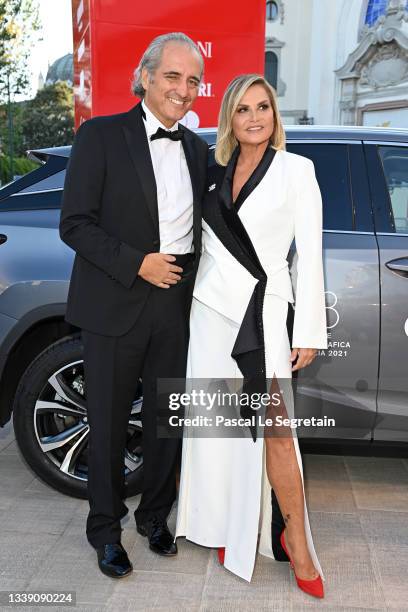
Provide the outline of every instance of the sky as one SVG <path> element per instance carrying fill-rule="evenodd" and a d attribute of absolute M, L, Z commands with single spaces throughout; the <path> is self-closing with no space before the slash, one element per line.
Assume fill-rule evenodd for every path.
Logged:
<path fill-rule="evenodd" d="M 40 72 L 46 77 L 48 65 L 53 63 L 53 61 L 69 52 L 72 52 L 73 43 L 72 38 L 71 0 L 38 0 L 40 11 L 40 17 L 42 25 L 42 36 L 43 40 L 37 44 L 32 53 L 30 65 L 32 76 L 32 95 L 37 90 L 38 78 Z"/>

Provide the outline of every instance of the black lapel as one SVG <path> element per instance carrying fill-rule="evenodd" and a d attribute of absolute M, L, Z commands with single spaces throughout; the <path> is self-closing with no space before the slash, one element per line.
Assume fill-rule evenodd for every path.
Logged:
<path fill-rule="evenodd" d="M 223 168 L 220 166 L 216 166 L 211 169 L 208 182 L 211 187 L 211 191 L 207 191 L 203 206 L 203 217 L 223 244 L 239 263 L 249 271 L 251 275 L 260 280 L 265 278 L 265 273 L 259 261 L 250 239 L 235 210 L 231 210 L 231 214 L 237 215 L 236 221 L 233 225 L 223 209 L 225 197 L 232 197 L 227 194 L 228 189 L 226 186 L 226 172 L 229 168 Z M 240 232 L 237 233 L 236 224 L 240 226 Z M 236 160 L 232 159 L 229 163 L 234 164 Z M 251 248 L 247 248 L 249 244 Z"/>
<path fill-rule="evenodd" d="M 140 103 L 127 113 L 128 122 L 123 126 L 124 134 L 135 169 L 140 181 L 149 211 L 151 215 L 155 228 L 158 228 L 159 221 L 158 216 L 157 189 L 147 136 L 142 117 L 141 110 L 141 105 Z"/>
<path fill-rule="evenodd" d="M 215 181 L 215 188 L 211 197 L 213 209 L 212 213 L 213 229 L 224 244 L 236 258 L 245 267 L 257 278 L 265 278 L 266 276 L 250 238 L 238 214 L 239 207 L 263 179 L 274 158 L 276 151 L 268 146 L 261 161 L 242 188 L 235 203 L 233 203 L 232 194 L 233 178 L 237 163 L 240 150 L 238 145 L 234 151 L 227 166 L 223 169 L 219 166 L 213 169 L 213 177 Z M 253 273 L 256 268 L 258 275 Z M 211 216 L 211 207 L 208 212 Z"/>
<path fill-rule="evenodd" d="M 199 181 L 200 179 L 199 174 L 199 170 L 197 162 L 197 155 L 195 151 L 194 140 L 194 136 L 180 124 L 179 127 L 183 131 L 184 135 L 182 140 L 182 144 L 189 172 L 192 185 L 193 194 L 193 198 L 194 202 L 200 201 L 199 190 Z"/>
<path fill-rule="evenodd" d="M 200 244 L 202 205 L 202 185 L 203 181 L 202 170 L 199 165 L 199 156 L 194 142 L 195 136 L 181 124 L 178 126 L 184 131 L 184 136 L 182 140 L 182 144 L 191 181 L 193 196 L 193 223 L 194 245 L 197 252 L 201 249 Z"/>

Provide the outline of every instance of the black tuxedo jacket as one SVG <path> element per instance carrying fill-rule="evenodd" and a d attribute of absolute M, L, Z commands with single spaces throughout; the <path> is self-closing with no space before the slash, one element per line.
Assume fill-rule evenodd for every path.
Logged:
<path fill-rule="evenodd" d="M 76 253 L 69 291 L 66 317 L 67 321 L 85 330 L 109 336 L 118 336 L 127 332 L 134 324 L 153 286 L 137 275 L 145 254 L 159 251 L 160 241 L 156 184 L 140 103 L 128 112 L 105 117 L 97 117 L 83 123 L 77 132 L 66 174 L 60 225 L 60 236 Z M 187 128 L 180 126 L 185 133 L 182 141 L 193 189 L 193 239 L 197 262 L 201 249 L 201 206 L 206 180 L 207 158 L 207 144 Z"/>

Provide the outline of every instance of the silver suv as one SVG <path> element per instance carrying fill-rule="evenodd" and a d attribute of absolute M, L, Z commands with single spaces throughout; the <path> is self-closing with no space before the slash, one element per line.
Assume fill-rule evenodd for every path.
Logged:
<path fill-rule="evenodd" d="M 297 431 L 303 449 L 322 444 L 337 450 L 352 443 L 371 450 L 380 445 L 400 444 L 404 454 L 408 448 L 408 219 L 408 130 L 370 128 L 287 127 L 288 150 L 312 158 L 324 201 L 324 249 L 329 346 L 297 379 L 297 416 L 334 417 L 337 426 Z M 38 476 L 55 488 L 67 494 L 80 497 L 86 497 L 88 429 L 80 331 L 65 323 L 64 317 L 73 253 L 59 238 L 58 230 L 62 190 L 70 147 L 30 151 L 31 157 L 41 163 L 39 168 L 0 190 L 0 425 L 4 426 L 13 415 L 16 438 L 22 454 Z M 129 425 L 125 460 L 128 495 L 135 495 L 140 489 L 143 462 L 141 386 L 134 402 Z M 211 144 L 215 142 L 215 130 L 201 130 L 199 134 Z M 292 252 L 291 273 L 297 274 Z"/>

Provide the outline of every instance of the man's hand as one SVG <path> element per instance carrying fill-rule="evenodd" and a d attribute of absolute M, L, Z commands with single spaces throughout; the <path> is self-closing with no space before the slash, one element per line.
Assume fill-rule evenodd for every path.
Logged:
<path fill-rule="evenodd" d="M 140 276 L 146 281 L 158 287 L 167 289 L 171 285 L 175 285 L 181 278 L 180 274 L 183 272 L 183 268 L 172 264 L 176 259 L 173 255 L 169 255 L 162 253 L 151 253 L 146 255 L 139 270 L 138 275 Z"/>
<path fill-rule="evenodd" d="M 317 349 L 311 348 L 292 348 L 290 360 L 293 363 L 297 358 L 296 364 L 292 367 L 292 371 L 295 371 L 307 366 L 313 361 L 317 353 Z"/>

